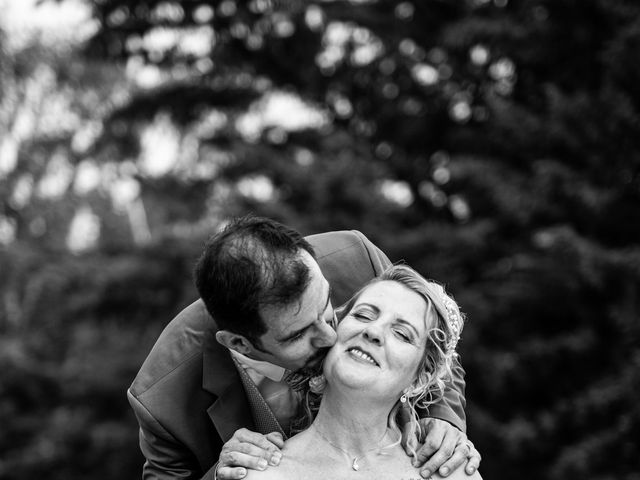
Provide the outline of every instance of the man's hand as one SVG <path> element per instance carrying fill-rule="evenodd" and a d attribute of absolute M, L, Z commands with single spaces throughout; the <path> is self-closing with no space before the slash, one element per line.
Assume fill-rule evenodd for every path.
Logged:
<path fill-rule="evenodd" d="M 268 465 L 278 465 L 282 457 L 280 450 L 284 445 L 284 441 L 280 433 L 276 432 L 270 433 L 266 436 L 243 428 L 236 431 L 230 440 L 223 445 L 216 471 L 216 479 L 221 480 L 240 479 L 246 477 L 247 469 L 258 470 L 265 470 Z"/>
<path fill-rule="evenodd" d="M 417 452 L 413 462 L 415 467 L 421 468 L 421 476 L 428 479 L 436 470 L 444 478 L 466 461 L 465 472 L 470 476 L 478 469 L 481 459 L 479 453 L 463 432 L 447 422 L 436 418 L 425 418 L 420 420 L 423 434 L 423 442 L 415 437 L 414 433 L 410 431 L 408 422 L 404 427 L 402 443 L 407 453 L 411 453 L 410 444 Z"/>

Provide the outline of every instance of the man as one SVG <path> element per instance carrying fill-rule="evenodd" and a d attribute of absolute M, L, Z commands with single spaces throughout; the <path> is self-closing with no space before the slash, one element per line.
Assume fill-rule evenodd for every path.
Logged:
<path fill-rule="evenodd" d="M 333 306 L 342 304 L 365 283 L 390 265 L 388 258 L 359 232 L 332 232 L 304 238 L 296 231 L 269 219 L 246 217 L 232 223 L 208 242 L 195 270 L 196 285 L 202 298 L 182 311 L 163 331 L 129 390 L 128 397 L 140 425 L 140 447 L 146 459 L 143 475 L 144 479 L 195 478 L 243 478 L 247 468 L 262 469 L 279 462 L 283 437 L 298 407 L 296 394 L 284 382 L 285 370 L 296 371 L 319 366 L 327 349 L 335 342 Z M 437 469 L 444 475 L 468 459 L 467 472 L 478 467 L 480 456 L 465 436 L 464 392 L 463 369 L 457 365 L 454 379 L 443 400 L 431 408 L 423 423 L 428 434 L 418 456 L 424 463 L 423 474 L 426 478 Z"/>

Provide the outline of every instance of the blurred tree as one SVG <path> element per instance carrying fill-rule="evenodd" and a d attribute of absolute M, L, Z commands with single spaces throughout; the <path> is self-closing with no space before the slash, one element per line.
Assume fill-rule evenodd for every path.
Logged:
<path fill-rule="evenodd" d="M 99 171 L 104 187 L 63 194 L 46 225 L 55 224 L 63 233 L 38 238 L 54 253 L 64 246 L 75 207 L 92 205 L 84 225 L 97 215 L 101 236 L 85 256 L 57 259 L 17 242 L 2 261 L 11 273 L 5 281 L 4 322 L 20 349 L 45 344 L 51 375 L 38 375 L 28 388 L 17 381 L 23 369 L 10 353 L 5 412 L 15 412 L 20 398 L 30 398 L 38 414 L 21 411 L 11 428 L 26 440 L 10 449 L 15 479 L 38 474 L 25 452 L 48 452 L 46 438 L 65 435 L 54 461 L 64 461 L 78 438 L 85 448 L 77 469 L 61 470 L 65 479 L 88 472 L 95 454 L 117 455 L 129 441 L 121 410 L 103 416 L 114 420 L 88 442 L 82 427 L 103 417 L 99 410 L 85 410 L 83 420 L 63 434 L 66 404 L 86 407 L 85 397 L 69 387 L 69 378 L 54 371 L 65 357 L 81 389 L 99 405 L 122 394 L 145 352 L 133 345 L 151 345 L 157 332 L 193 295 L 187 271 L 201 241 L 229 217 L 250 211 L 279 219 L 307 233 L 343 228 L 360 228 L 396 260 L 404 259 L 426 275 L 446 283 L 468 314 L 469 322 L 461 347 L 468 383 L 470 436 L 483 455 L 484 477 L 638 479 L 640 412 L 633 395 L 639 383 L 640 189 L 639 146 L 640 71 L 635 58 L 640 35 L 640 6 L 631 1 L 573 0 L 326 1 L 313 3 L 294 0 L 206 1 L 104 0 L 90 3 L 99 26 L 81 58 L 56 62 L 49 83 L 87 92 L 73 104 L 89 130 L 76 126 L 57 139 L 18 148 L 24 165 L 40 173 L 68 161 L 76 178 Z M 53 203 L 28 199 L 20 209 L 8 203 L 3 214 L 21 242 L 43 229 L 34 219 Z M 77 362 L 95 365 L 102 354 L 118 361 L 98 386 Z M 2 178 L 3 198 L 19 198 L 19 167 Z M 34 67 L 25 59 L 25 69 L 7 68 L 22 59 L 2 56 L 3 80 Z M 104 471 L 105 478 L 139 475 L 134 457 L 120 471 Z M 57 411 L 44 431 L 36 420 L 46 411 Z M 28 344 L 27 325 L 33 325 L 40 333 Z M 59 298 L 73 290 L 73 302 L 61 304 Z M 167 275 L 173 268 L 182 273 L 179 279 Z M 16 113 L 1 118 L 9 126 Z M 87 322 L 68 322 L 79 315 Z M 52 392 L 43 403 L 40 392 Z"/>
<path fill-rule="evenodd" d="M 45 253 L 17 243 L 0 253 L 0 263 L 3 273 L 3 309 L 0 316 L 0 363 L 3 373 L 0 383 L 0 415 L 3 427 L 0 431 L 0 478 L 19 479 L 42 475 L 58 479 L 82 478 L 87 475 L 103 478 L 135 477 L 140 467 L 135 421 L 130 413 L 124 390 L 148 352 L 144 346 L 153 343 L 167 319 L 178 313 L 178 305 L 184 305 L 196 299 L 190 284 L 190 263 L 188 257 L 194 246 L 167 243 L 128 252 L 86 254 L 80 257 Z"/>

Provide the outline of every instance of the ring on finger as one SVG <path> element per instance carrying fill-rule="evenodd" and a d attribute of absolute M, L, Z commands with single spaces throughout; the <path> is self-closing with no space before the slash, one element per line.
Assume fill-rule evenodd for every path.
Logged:
<path fill-rule="evenodd" d="M 467 446 L 468 450 L 467 457 L 470 457 L 474 447 L 473 443 L 469 440 L 466 440 L 464 444 Z"/>

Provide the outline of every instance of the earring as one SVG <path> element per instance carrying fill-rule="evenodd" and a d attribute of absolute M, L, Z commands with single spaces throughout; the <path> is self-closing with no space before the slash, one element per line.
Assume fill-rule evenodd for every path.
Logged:
<path fill-rule="evenodd" d="M 406 394 L 403 394 L 400 398 L 400 402 L 403 404 L 405 404 L 407 402 L 407 398 Z"/>

